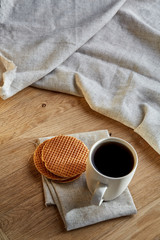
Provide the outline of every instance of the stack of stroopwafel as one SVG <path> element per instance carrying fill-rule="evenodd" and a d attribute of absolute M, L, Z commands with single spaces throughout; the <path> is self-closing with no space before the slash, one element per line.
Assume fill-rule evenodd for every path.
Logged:
<path fill-rule="evenodd" d="M 74 137 L 70 136 L 60 135 L 61 136 L 57 136 L 45 141 L 39 145 L 36 149 L 34 153 L 34 158 L 33 156 L 35 166 L 40 173 L 46 177 L 60 183 L 65 183 L 73 181 L 78 178 L 79 178 L 82 173 L 86 170 L 86 163 L 89 150 L 88 149 L 83 142 Z"/>

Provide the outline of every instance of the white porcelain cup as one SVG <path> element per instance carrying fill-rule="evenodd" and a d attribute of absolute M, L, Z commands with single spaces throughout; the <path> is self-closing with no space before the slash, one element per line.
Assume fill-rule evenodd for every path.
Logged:
<path fill-rule="evenodd" d="M 122 194 L 129 184 L 134 174 L 138 164 L 138 157 L 136 152 L 132 145 L 130 144 L 126 141 L 122 139 L 114 137 L 110 137 L 98 141 L 91 147 L 88 158 L 87 162 L 86 173 L 86 180 L 88 188 L 92 195 L 91 204 L 100 206 L 103 201 L 108 201 L 112 200 L 116 198 L 121 194 Z M 95 163 L 94 159 L 97 151 L 102 145 L 110 143 L 111 143 L 114 152 L 118 152 L 116 148 L 117 147 L 113 148 L 113 144 L 117 144 L 122 146 L 127 151 L 129 150 L 129 154 L 131 154 L 132 158 L 132 165 L 131 169 L 125 175 L 119 176 L 108 176 L 100 171 L 96 166 Z M 123 170 L 124 166 L 124 162 L 123 161 L 126 156 L 122 154 L 120 154 L 117 158 L 120 165 L 119 169 Z M 108 152 L 106 150 L 105 156 L 103 156 L 103 161 L 107 161 L 105 163 L 105 168 L 107 168 L 107 163 L 109 164 L 110 161 L 113 161 L 112 156 L 112 155 L 108 156 Z M 127 156 L 127 161 L 130 161 L 131 159 L 128 159 L 128 154 Z M 100 162 L 101 158 L 97 160 Z M 113 169 L 114 171 L 114 167 L 113 165 Z M 114 153 L 113 156 L 114 158 Z"/>

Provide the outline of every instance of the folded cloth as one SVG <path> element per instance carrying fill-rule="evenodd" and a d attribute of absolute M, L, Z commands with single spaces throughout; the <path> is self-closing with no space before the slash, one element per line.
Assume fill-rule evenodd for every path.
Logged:
<path fill-rule="evenodd" d="M 123 216 L 131 215 L 136 213 L 137 211 L 131 195 L 128 188 L 117 198 L 115 200 L 107 202 L 103 202 L 101 206 L 91 205 L 90 201 L 91 199 L 91 194 L 88 189 L 86 183 L 85 173 L 83 173 L 80 178 L 70 183 L 60 184 L 62 183 L 56 183 L 48 179 L 42 175 L 42 180 L 44 192 L 45 200 L 45 205 L 47 206 L 56 204 L 65 226 L 67 231 L 75 229 L 107 220 Z M 75 134 L 71 135 L 81 140 L 86 144 L 89 149 L 93 144 L 95 142 L 102 138 L 109 137 L 108 130 L 102 130 L 98 131 L 95 131 Z M 39 141 L 41 143 L 45 140 L 52 137 L 48 137 L 46 138 L 40 138 Z"/>

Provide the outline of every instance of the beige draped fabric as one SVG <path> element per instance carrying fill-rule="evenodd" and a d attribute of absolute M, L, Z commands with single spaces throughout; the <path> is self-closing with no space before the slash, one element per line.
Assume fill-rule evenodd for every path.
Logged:
<path fill-rule="evenodd" d="M 0 96 L 4 99 L 11 97 L 26 87 L 30 86 L 77 95 L 85 98 L 92 109 L 102 114 L 118 121 L 130 127 L 142 137 L 160 154 L 160 0 L 97 0 L 93 1 L 63 0 L 44 1 L 40 0 L 1 0 L 0 13 Z"/>

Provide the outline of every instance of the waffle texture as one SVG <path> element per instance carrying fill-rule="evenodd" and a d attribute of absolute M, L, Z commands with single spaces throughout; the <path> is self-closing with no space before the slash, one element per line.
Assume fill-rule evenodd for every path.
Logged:
<path fill-rule="evenodd" d="M 86 170 L 86 163 L 89 150 L 88 149 L 84 143 L 76 138 L 71 136 L 67 136 L 61 135 L 47 140 L 40 144 L 36 149 L 33 156 L 34 164 L 36 168 L 41 174 L 49 179 L 50 179 L 57 183 L 67 183 L 75 180 L 79 178 L 82 173 Z"/>
<path fill-rule="evenodd" d="M 42 160 L 41 156 L 42 150 L 46 142 L 46 141 L 42 143 L 36 148 L 36 149 L 34 153 L 33 160 L 34 158 L 34 164 L 36 168 L 41 174 L 50 179 L 55 180 L 63 181 L 67 179 L 66 178 L 60 177 L 55 175 L 48 170 L 45 166 L 44 162 Z"/>
<path fill-rule="evenodd" d="M 52 138 L 46 142 L 42 150 L 42 159 L 45 163 L 46 168 L 51 172 L 58 176 L 71 178 L 83 173 L 86 169 L 86 163 L 88 155 L 89 150 L 88 149 L 84 143 L 76 138 L 74 137 L 61 135 L 56 137 Z"/>

